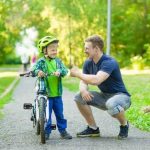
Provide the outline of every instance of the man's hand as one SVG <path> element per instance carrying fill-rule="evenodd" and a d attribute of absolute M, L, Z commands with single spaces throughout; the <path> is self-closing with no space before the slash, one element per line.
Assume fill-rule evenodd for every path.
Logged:
<path fill-rule="evenodd" d="M 38 77 L 44 77 L 45 75 L 45 73 L 44 72 L 40 70 L 38 73 Z"/>
<path fill-rule="evenodd" d="M 92 100 L 93 96 L 94 97 L 89 91 L 85 90 L 81 92 L 81 96 L 83 99 L 84 100 L 87 102 Z"/>
<path fill-rule="evenodd" d="M 71 69 L 70 70 L 70 76 L 74 77 L 78 77 L 80 74 L 81 73 L 79 68 L 75 66 Z"/>
<path fill-rule="evenodd" d="M 60 72 L 57 71 L 53 73 L 55 76 L 59 77 L 60 76 Z"/>

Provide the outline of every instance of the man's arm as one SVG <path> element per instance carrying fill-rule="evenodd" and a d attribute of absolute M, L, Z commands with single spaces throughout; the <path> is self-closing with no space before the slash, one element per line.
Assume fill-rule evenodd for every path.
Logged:
<path fill-rule="evenodd" d="M 87 84 L 81 80 L 79 86 L 80 92 L 83 92 L 88 90 L 88 84 Z"/>
<path fill-rule="evenodd" d="M 92 75 L 82 74 L 84 73 L 79 74 L 79 76 L 78 77 L 86 83 L 88 84 L 95 85 L 99 85 L 109 77 L 109 74 L 105 72 L 101 71 L 99 71 L 96 75 Z"/>
<path fill-rule="evenodd" d="M 76 77 L 77 77 L 82 80 L 87 84 L 95 85 L 99 85 L 109 77 L 109 74 L 105 72 L 101 71 L 100 71 L 95 75 L 88 75 L 80 72 L 80 70 L 76 67 L 75 67 L 71 69 L 70 74 L 71 76 Z"/>
<path fill-rule="evenodd" d="M 88 84 L 86 84 L 82 79 L 80 82 L 80 90 L 81 96 L 83 99 L 84 100 L 88 102 L 89 101 L 91 101 L 94 96 L 88 91 Z"/>

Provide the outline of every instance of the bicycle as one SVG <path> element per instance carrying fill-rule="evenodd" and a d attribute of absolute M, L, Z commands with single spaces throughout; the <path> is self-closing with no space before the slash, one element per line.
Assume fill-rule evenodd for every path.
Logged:
<path fill-rule="evenodd" d="M 52 73 L 50 74 L 46 74 L 45 77 L 40 78 L 38 78 L 39 82 L 38 84 L 38 88 L 36 94 L 35 100 L 34 101 L 34 105 L 31 103 L 24 103 L 23 108 L 26 109 L 32 109 L 31 116 L 31 121 L 33 121 L 33 127 L 36 127 L 36 134 L 42 136 L 40 137 L 41 139 L 41 143 L 44 144 L 46 143 L 45 134 L 44 128 L 46 123 L 47 123 L 48 117 L 47 119 L 48 115 L 47 116 L 48 112 L 48 99 L 45 85 L 44 78 L 48 76 L 50 76 L 54 74 Z M 33 73 L 31 71 L 29 72 L 20 74 L 20 77 L 24 76 L 27 77 L 35 77 Z M 56 125 L 54 124 L 52 124 L 51 127 L 52 130 L 56 130 Z"/>

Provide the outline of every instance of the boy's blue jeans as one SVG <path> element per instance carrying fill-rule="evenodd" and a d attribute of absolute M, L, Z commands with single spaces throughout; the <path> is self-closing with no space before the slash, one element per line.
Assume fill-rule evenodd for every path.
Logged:
<path fill-rule="evenodd" d="M 50 134 L 51 133 L 51 129 L 52 119 L 51 120 L 52 111 L 53 109 L 56 118 L 57 124 L 58 129 L 60 133 L 64 131 L 67 127 L 67 121 L 68 120 L 64 119 L 63 110 L 63 106 L 62 97 L 60 96 L 56 97 L 52 97 L 48 98 L 49 112 L 49 118 L 47 123 L 45 127 L 45 132 L 46 134 Z"/>

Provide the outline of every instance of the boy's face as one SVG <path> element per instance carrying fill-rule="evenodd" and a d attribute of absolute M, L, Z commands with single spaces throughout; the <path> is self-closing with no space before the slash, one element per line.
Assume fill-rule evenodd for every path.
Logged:
<path fill-rule="evenodd" d="M 58 43 L 53 43 L 47 46 L 47 55 L 51 58 L 55 58 L 57 54 Z"/>

